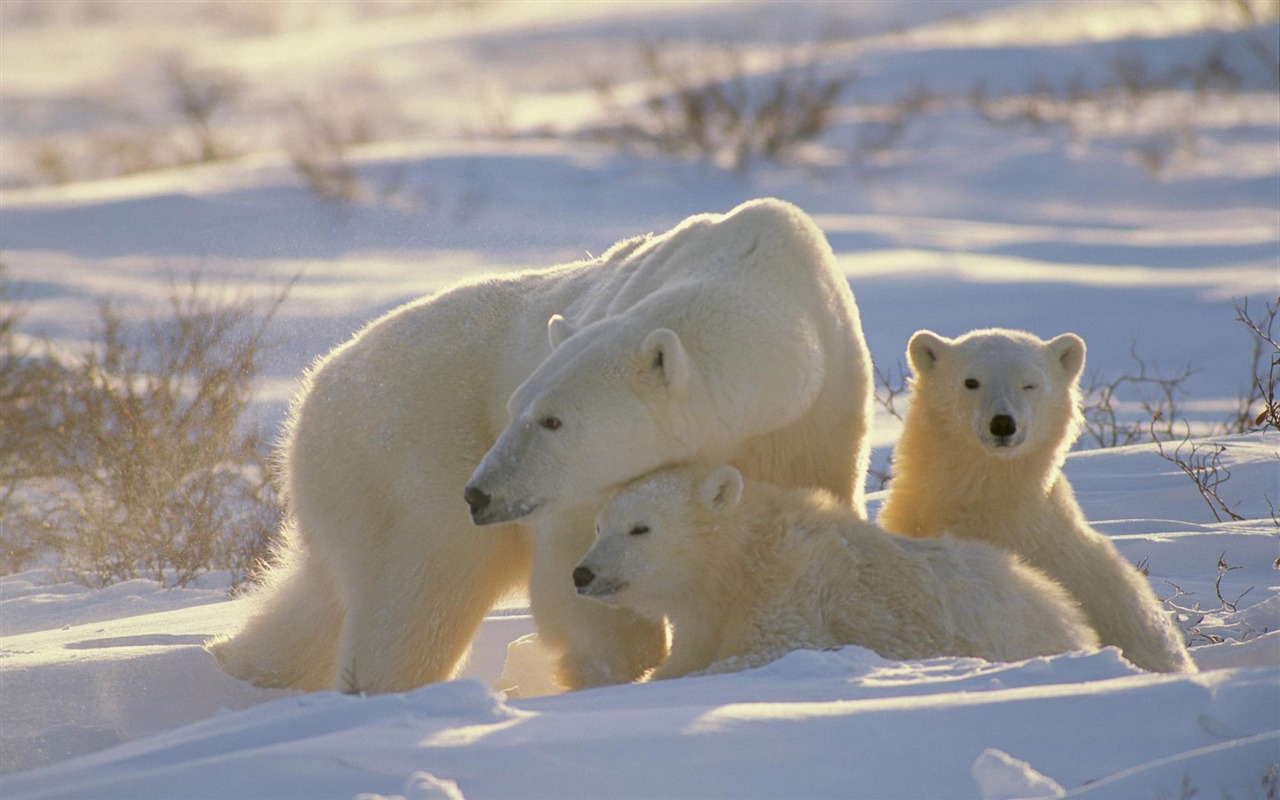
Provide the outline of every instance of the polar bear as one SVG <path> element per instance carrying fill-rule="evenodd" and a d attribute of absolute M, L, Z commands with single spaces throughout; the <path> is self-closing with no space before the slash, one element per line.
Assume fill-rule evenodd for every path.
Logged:
<path fill-rule="evenodd" d="M 1116 645 L 1133 664 L 1152 671 L 1187 672 L 1196 670 L 1178 629 L 1142 576 L 1120 557 L 1113 544 L 1089 526 L 1061 468 L 1067 451 L 1079 433 L 1081 400 L 1078 381 L 1085 362 L 1086 344 L 1076 334 L 1062 334 L 1047 342 L 1025 332 L 986 328 L 952 340 L 924 330 L 913 334 L 906 353 L 913 373 L 911 403 L 892 460 L 893 479 L 877 521 L 889 531 L 916 537 L 936 536 L 945 531 L 959 537 L 987 542 L 1012 551 L 1062 584 L 1078 600 L 1104 645 Z"/>
<path fill-rule="evenodd" d="M 654 671 L 652 679 L 671 678 L 702 671 L 725 671 L 764 664 L 798 648 L 819 649 L 855 643 L 896 659 L 956 655 L 1006 661 L 1097 647 L 1097 637 L 1065 590 L 1009 553 L 978 543 L 951 539 L 919 540 L 891 535 L 857 515 L 821 489 L 783 489 L 763 482 L 745 481 L 737 468 L 690 465 L 664 468 L 623 487 L 598 513 L 596 542 L 571 575 L 580 595 L 670 622 L 672 642 L 669 659 Z"/>
<path fill-rule="evenodd" d="M 801 210 L 780 200 L 746 202 L 728 213 L 692 216 L 667 233 L 625 240 L 600 256 L 560 267 L 481 279 L 388 312 L 316 364 L 291 415 L 281 452 L 288 517 L 275 567 L 245 603 L 250 607 L 243 629 L 210 644 L 227 672 L 262 685 L 312 689 L 404 690 L 454 676 L 485 613 L 504 595 L 527 588 L 540 637 L 559 657 L 559 681 L 567 688 L 632 681 L 665 657 L 665 630 L 653 621 L 576 597 L 568 575 L 593 541 L 592 522 L 603 491 L 670 461 L 706 457 L 730 461 L 749 474 L 784 485 L 822 487 L 865 514 L 862 489 L 871 406 L 870 362 L 854 298 L 823 235 Z"/>

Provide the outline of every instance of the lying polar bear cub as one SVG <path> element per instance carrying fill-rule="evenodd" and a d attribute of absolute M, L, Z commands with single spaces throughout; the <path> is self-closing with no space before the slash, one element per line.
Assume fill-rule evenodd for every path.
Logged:
<path fill-rule="evenodd" d="M 578 594 L 659 619 L 666 616 L 673 629 L 670 656 L 650 677 L 671 678 L 698 671 L 727 671 L 765 664 L 793 650 L 857 644 L 896 659 L 957 655 L 1005 661 L 1096 647 L 1099 640 L 1067 593 L 1047 577 L 994 547 L 951 539 L 920 540 L 894 536 L 861 519 L 822 490 L 791 490 L 744 479 L 735 467 L 678 466 L 653 472 L 623 487 L 597 514 L 597 541 L 572 574 Z"/>

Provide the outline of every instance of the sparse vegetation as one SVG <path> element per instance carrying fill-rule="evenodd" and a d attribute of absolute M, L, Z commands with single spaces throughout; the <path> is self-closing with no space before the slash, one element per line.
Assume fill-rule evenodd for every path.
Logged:
<path fill-rule="evenodd" d="M 822 160 L 834 164 L 842 147 L 847 161 L 862 171 L 896 149 L 917 122 L 967 105 L 992 123 L 1008 128 L 1065 129 L 1073 143 L 1091 137 L 1120 141 L 1134 161 L 1157 177 L 1165 177 L 1172 166 L 1194 162 L 1204 148 L 1192 118 L 1209 103 L 1241 115 L 1254 103 L 1245 97 L 1261 63 L 1280 87 L 1280 55 L 1263 26 L 1280 16 L 1277 3 L 1216 0 L 1224 26 L 1247 31 L 1182 63 L 1154 66 L 1137 46 L 1060 84 L 1034 76 L 1023 89 L 975 84 L 968 94 L 936 94 L 919 79 L 899 99 L 851 106 L 847 98 L 855 77 L 847 67 L 837 66 L 827 45 L 797 46 L 774 56 L 751 52 L 740 45 L 649 41 L 633 46 L 641 78 L 633 85 L 603 73 L 591 80 L 602 118 L 584 130 L 565 130 L 544 121 L 535 129 L 518 129 L 512 111 L 524 98 L 509 86 L 488 83 L 475 99 L 480 119 L 468 135 L 504 139 L 520 136 L 591 135 L 621 147 L 705 160 L 741 172 L 760 162 L 804 160 L 837 120 L 856 118 L 851 142 L 825 142 Z M 299 110 L 297 100 L 234 72 L 194 61 L 180 51 L 151 56 L 140 72 L 151 74 L 162 89 L 160 101 L 146 107 L 112 92 L 84 94 L 79 103 L 97 120 L 91 128 L 27 141 L 28 180 L 49 183 L 108 177 L 214 160 L 253 150 L 283 150 L 308 187 L 322 197 L 341 202 L 390 197 L 389 192 L 370 188 L 353 169 L 348 150 L 358 144 L 386 139 L 390 129 L 367 122 L 399 116 L 400 101 L 367 82 L 342 80 L 340 100 Z M 315 24 L 305 5 L 229 12 L 216 3 L 202 11 L 209 24 L 237 37 Z M 441 12 L 466 3 L 408 4 L 380 3 L 356 5 L 358 17 Z M 251 132 L 246 118 L 269 109 L 266 129 Z M 358 107 L 375 95 L 381 103 L 374 116 L 362 113 Z"/>
<path fill-rule="evenodd" d="M 757 160 L 783 160 L 822 134 L 829 127 L 836 104 L 854 77 L 850 74 L 825 74 L 820 53 L 814 50 L 786 54 L 780 67 L 758 72 L 750 68 L 743 53 L 731 46 L 709 48 L 650 42 L 639 45 L 638 54 L 645 73 L 643 99 L 634 105 L 621 103 L 613 80 L 598 77 L 593 84 L 608 121 L 598 136 L 625 146 L 648 144 L 661 152 L 704 159 L 737 171 L 745 171 Z"/>
<path fill-rule="evenodd" d="M 1226 43 L 1210 49 L 1197 60 L 1154 70 L 1136 49 L 1121 53 L 1106 66 L 1103 78 L 1092 85 L 1081 71 L 1060 87 L 1041 77 L 1032 78 L 1025 91 L 994 95 L 984 82 L 973 86 L 969 104 L 986 120 L 1001 127 L 1064 128 L 1073 143 L 1090 136 L 1107 136 L 1127 143 L 1138 163 L 1156 178 L 1164 177 L 1171 164 L 1194 161 L 1201 149 L 1195 128 L 1190 122 L 1193 110 L 1212 102 L 1230 101 L 1245 90 L 1245 78 Z M 1280 85 L 1280 59 L 1265 42 L 1251 36 L 1243 46 L 1253 58 L 1261 59 Z M 1248 24 L 1257 25 L 1261 18 L 1250 15 Z"/>
<path fill-rule="evenodd" d="M 173 109 L 183 123 L 189 127 L 195 144 L 195 150 L 189 160 L 201 162 L 214 161 L 229 155 L 228 147 L 214 126 L 214 119 L 237 100 L 245 88 L 241 80 L 227 71 L 198 67 L 180 54 L 174 53 L 161 58 L 160 67 Z"/>
<path fill-rule="evenodd" d="M 1138 369 L 1107 381 L 1095 377 L 1084 389 L 1084 435 L 1086 443 L 1098 448 L 1115 447 L 1146 441 L 1154 442 L 1160 456 L 1179 468 L 1193 483 L 1217 520 L 1244 519 L 1221 497 L 1220 488 L 1232 476 L 1229 468 L 1222 462 L 1223 444 L 1197 439 L 1179 404 L 1187 392 L 1184 383 L 1195 372 L 1188 366 L 1167 377 L 1149 368 L 1134 348 L 1131 355 Z M 1254 339 L 1248 388 L 1239 398 L 1236 409 L 1221 423 L 1203 423 L 1198 435 L 1210 437 L 1280 427 L 1276 386 L 1280 371 L 1280 345 L 1275 338 L 1274 327 L 1280 301 L 1265 304 L 1263 313 L 1256 319 L 1249 313 L 1247 298 L 1233 304 L 1237 318 L 1251 333 Z M 1122 403 L 1140 409 L 1145 420 L 1119 411 Z"/>
<path fill-rule="evenodd" d="M 1164 581 L 1174 590 L 1171 595 L 1162 599 L 1164 606 L 1176 616 L 1190 646 L 1221 643 L 1230 639 L 1234 641 L 1246 641 L 1266 633 L 1268 629 L 1256 630 L 1245 620 L 1236 615 L 1239 602 L 1256 587 L 1250 586 L 1235 592 L 1231 600 L 1224 592 L 1223 581 L 1229 573 L 1243 568 L 1243 566 L 1229 564 L 1225 550 L 1218 557 L 1216 563 L 1216 576 L 1213 583 L 1214 597 L 1206 606 L 1191 593 L 1171 581 Z"/>
<path fill-rule="evenodd" d="M 171 287 L 169 314 L 138 326 L 129 325 L 107 301 L 100 303 L 96 345 L 84 355 L 64 355 L 17 335 L 20 307 L 10 300 L 12 290 L 0 270 L 0 372 L 1 384 L 0 535 L 5 570 L 16 570 L 42 551 L 55 552 L 65 572 L 91 587 L 137 577 L 149 577 L 167 586 L 183 586 L 209 569 L 229 569 L 236 584 L 248 577 L 277 527 L 278 511 L 262 434 L 244 419 L 265 343 L 267 325 L 288 291 L 282 291 L 261 315 L 248 300 L 218 301 L 194 278 L 187 287 Z"/>
<path fill-rule="evenodd" d="M 314 94 L 293 96 L 287 103 L 286 123 L 281 135 L 284 149 L 295 171 L 314 194 L 323 199 L 340 203 L 352 203 L 376 198 L 386 201 L 401 201 L 402 175 L 398 175 L 380 185 L 359 174 L 352 156 L 352 149 L 387 138 L 390 132 L 404 129 L 405 123 L 399 110 L 374 75 L 367 72 L 354 72 L 341 81 L 353 98 L 331 86 Z"/>
<path fill-rule="evenodd" d="M 1235 414 L 1227 420 L 1227 432 L 1243 432 L 1250 429 L 1280 428 L 1280 400 L 1277 396 L 1277 382 L 1280 378 L 1280 342 L 1276 339 L 1275 326 L 1277 314 L 1280 309 L 1280 297 L 1273 303 L 1266 303 L 1261 316 L 1255 320 L 1248 308 L 1248 298 L 1234 304 L 1236 319 L 1252 333 L 1254 340 L 1252 359 L 1252 379 L 1245 394 L 1240 397 Z"/>
<path fill-rule="evenodd" d="M 1185 381 L 1195 373 L 1189 365 L 1170 375 L 1162 375 L 1159 370 L 1149 367 L 1133 345 L 1130 352 L 1137 369 L 1114 378 L 1105 379 L 1093 374 L 1082 387 L 1083 403 L 1082 412 L 1084 421 L 1082 433 L 1084 445 L 1099 448 L 1119 447 L 1160 437 L 1173 438 L 1173 426 L 1182 416 L 1179 400 L 1186 395 Z M 1124 414 L 1123 405 L 1140 408 L 1141 414 Z"/>
<path fill-rule="evenodd" d="M 348 157 L 351 145 L 369 141 L 369 130 L 358 121 L 343 123 L 330 113 L 323 112 L 316 106 L 300 100 L 294 103 L 292 124 L 286 137 L 286 147 L 293 168 L 315 194 L 323 199 L 341 202 L 354 202 L 366 196 L 367 190 Z"/>
<path fill-rule="evenodd" d="M 1152 438 L 1161 457 L 1178 467 L 1194 484 L 1197 490 L 1210 509 L 1215 519 L 1220 522 L 1225 519 L 1242 520 L 1242 516 L 1236 513 L 1220 495 L 1219 487 L 1231 478 L 1231 470 L 1220 460 L 1226 449 L 1224 445 L 1214 442 L 1193 441 L 1189 432 L 1175 445 L 1172 451 L 1166 450 L 1165 442 L 1153 431 Z"/>
<path fill-rule="evenodd" d="M 903 421 L 903 412 L 898 410 L 897 403 L 903 398 L 909 396 L 910 384 L 905 368 L 900 362 L 893 367 L 885 369 L 873 364 L 874 388 L 874 400 L 890 415 L 899 421 Z M 872 466 L 869 471 L 867 482 L 872 491 L 881 490 L 887 488 L 892 479 L 891 465 L 886 465 L 883 470 Z"/>

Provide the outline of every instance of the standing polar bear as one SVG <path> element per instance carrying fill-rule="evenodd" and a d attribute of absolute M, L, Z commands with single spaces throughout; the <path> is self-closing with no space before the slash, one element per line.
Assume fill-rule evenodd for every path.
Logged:
<path fill-rule="evenodd" d="M 822 490 L 782 489 L 762 482 L 746 481 L 735 467 L 684 466 L 660 470 L 621 489 L 599 513 L 596 543 L 572 574 L 580 594 L 671 622 L 671 657 L 651 675 L 656 680 L 701 671 L 724 671 L 765 664 L 797 648 L 819 649 L 855 643 L 896 659 L 955 655 L 1007 661 L 1097 647 L 1097 637 L 1072 599 L 1060 586 L 1008 553 L 983 544 L 946 538 L 924 541 L 891 535 L 855 514 Z"/>
<path fill-rule="evenodd" d="M 599 257 L 565 266 L 479 280 L 388 312 L 316 364 L 293 411 L 281 452 L 288 516 L 275 564 L 253 596 L 244 628 L 210 644 L 226 671 L 264 686 L 402 691 L 455 675 L 485 614 L 502 595 L 527 587 L 539 637 L 559 655 L 558 678 L 567 689 L 635 680 L 666 656 L 665 630 L 660 623 L 576 597 L 569 576 L 593 540 L 592 521 L 606 490 L 666 463 L 698 457 L 730 461 L 749 475 L 784 485 L 822 487 L 865 514 L 863 492 L 871 404 L 870 361 L 853 296 L 821 231 L 791 204 L 768 199 L 746 203 L 727 213 L 692 216 L 667 233 L 622 241 Z"/>
<path fill-rule="evenodd" d="M 1078 600 L 1104 645 L 1116 645 L 1135 665 L 1153 671 L 1180 672 L 1195 671 L 1179 630 L 1162 608 L 1146 580 L 1119 555 L 1112 543 L 1089 526 L 1060 467 L 1081 426 L 1079 380 L 1087 350 L 1081 338 L 1067 332 L 1047 342 L 1025 332 L 990 329 L 974 331 L 952 341 L 926 330 L 913 334 L 906 353 L 913 373 L 911 402 L 892 462 L 894 477 L 877 521 L 890 531 L 917 537 L 937 536 L 944 532 L 997 545 L 1015 553 L 1062 584 Z"/>

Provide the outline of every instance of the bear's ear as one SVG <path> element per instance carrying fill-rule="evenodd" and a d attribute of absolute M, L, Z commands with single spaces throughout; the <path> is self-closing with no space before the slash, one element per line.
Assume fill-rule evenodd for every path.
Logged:
<path fill-rule="evenodd" d="M 928 330 L 919 330 L 910 337 L 907 349 L 907 358 L 912 369 L 917 375 L 926 373 L 932 369 L 951 345 L 951 341 Z"/>
<path fill-rule="evenodd" d="M 714 470 L 704 478 L 699 490 L 699 498 L 705 507 L 714 511 L 726 511 L 737 505 L 742 496 L 744 486 L 742 474 L 733 465 L 724 465 Z"/>
<path fill-rule="evenodd" d="M 653 331 L 646 336 L 641 345 L 640 352 L 644 369 L 655 376 L 672 392 L 683 392 L 687 386 L 689 374 L 689 359 L 678 336 L 675 332 L 665 328 L 661 328 Z"/>
<path fill-rule="evenodd" d="M 1047 345 L 1048 350 L 1061 366 L 1070 381 L 1075 381 L 1083 370 L 1086 354 L 1086 346 L 1084 340 L 1079 336 L 1073 333 L 1064 333 L 1049 341 Z"/>
<path fill-rule="evenodd" d="M 547 327 L 548 339 L 553 350 L 558 348 L 562 342 L 575 332 L 570 324 L 561 314 L 554 314 L 548 320 Z"/>

